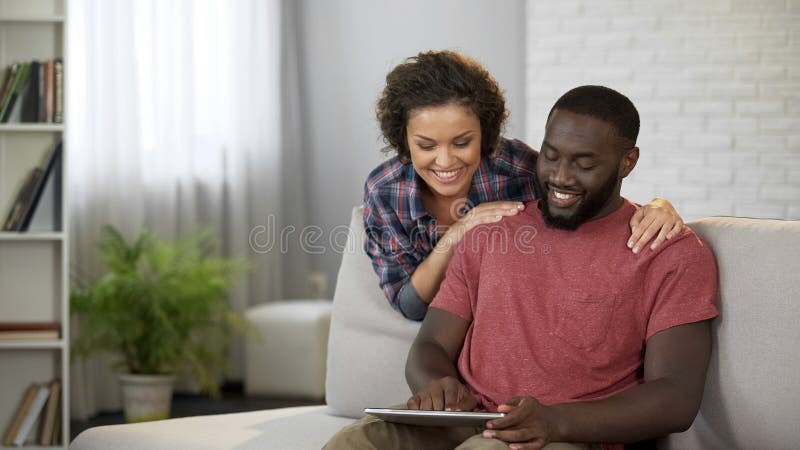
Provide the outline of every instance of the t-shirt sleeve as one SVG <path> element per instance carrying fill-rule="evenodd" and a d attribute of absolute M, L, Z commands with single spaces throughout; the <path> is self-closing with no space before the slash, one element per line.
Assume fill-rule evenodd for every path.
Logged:
<path fill-rule="evenodd" d="M 473 308 L 477 293 L 477 280 L 479 280 L 479 266 L 476 262 L 478 256 L 474 248 L 483 248 L 480 245 L 476 246 L 466 245 L 469 236 L 475 228 L 461 239 L 451 259 L 444 279 L 441 284 L 440 289 L 429 306 L 450 312 L 469 322 L 473 321 Z"/>
<path fill-rule="evenodd" d="M 718 282 L 716 262 L 712 253 L 707 244 L 691 232 L 679 241 L 669 246 L 654 262 L 648 274 L 647 289 L 650 298 L 654 298 L 650 313 L 646 333 L 647 339 L 659 332 L 672 327 L 714 318 L 718 313 L 716 303 L 718 296 Z"/>
<path fill-rule="evenodd" d="M 365 192 L 364 205 L 364 214 L 365 238 L 364 249 L 371 260 L 373 268 L 379 278 L 380 286 L 393 308 L 398 309 L 397 297 L 399 292 L 408 281 L 413 273 L 424 258 L 417 255 L 409 239 L 395 217 L 396 213 L 383 205 L 377 192 Z"/>

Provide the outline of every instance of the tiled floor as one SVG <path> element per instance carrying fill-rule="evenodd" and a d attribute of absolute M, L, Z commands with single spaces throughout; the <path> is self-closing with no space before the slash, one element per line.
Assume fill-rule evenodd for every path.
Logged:
<path fill-rule="evenodd" d="M 257 397 L 248 397 L 244 396 L 240 387 L 224 388 L 221 398 L 217 399 L 212 399 L 206 396 L 190 394 L 174 394 L 172 408 L 172 418 L 199 415 L 219 414 L 296 406 L 321 404 L 322 400 L 315 400 L 291 398 Z M 123 411 L 101 413 L 87 421 L 71 421 L 71 441 L 81 432 L 88 428 L 96 426 L 118 424 L 124 423 Z"/>

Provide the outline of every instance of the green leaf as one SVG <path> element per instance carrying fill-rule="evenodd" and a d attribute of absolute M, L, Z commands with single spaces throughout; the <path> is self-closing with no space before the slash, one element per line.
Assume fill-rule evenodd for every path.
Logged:
<path fill-rule="evenodd" d="M 149 374 L 176 373 L 186 369 L 205 393 L 218 394 L 217 377 L 227 369 L 227 345 L 233 333 L 254 332 L 255 328 L 231 308 L 227 300 L 227 293 L 233 285 L 251 266 L 243 259 L 214 258 L 218 244 L 211 230 L 203 230 L 181 237 L 174 242 L 165 242 L 145 229 L 130 243 L 112 225 L 104 225 L 97 247 L 101 258 L 108 270 L 100 279 L 72 291 L 70 295 L 71 314 L 78 317 L 80 332 L 72 344 L 73 357 L 83 357 L 99 351 L 109 351 L 120 355 L 123 359 L 120 366 L 132 373 Z"/>

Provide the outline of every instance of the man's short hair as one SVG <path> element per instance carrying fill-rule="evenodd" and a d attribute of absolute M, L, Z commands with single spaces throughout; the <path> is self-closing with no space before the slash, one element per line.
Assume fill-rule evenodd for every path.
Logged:
<path fill-rule="evenodd" d="M 548 115 L 548 121 L 554 110 L 566 110 L 571 112 L 596 118 L 610 124 L 616 128 L 618 136 L 630 140 L 633 147 L 636 143 L 640 126 L 639 114 L 630 99 L 624 95 L 608 87 L 595 85 L 586 85 L 572 89 L 561 96 L 551 109 Z"/>

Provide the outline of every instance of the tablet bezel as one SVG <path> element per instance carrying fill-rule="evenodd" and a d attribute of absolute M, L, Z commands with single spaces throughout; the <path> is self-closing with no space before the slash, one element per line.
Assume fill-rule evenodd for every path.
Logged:
<path fill-rule="evenodd" d="M 409 425 L 442 427 L 449 426 L 468 426 L 485 427 L 487 421 L 501 418 L 505 416 L 505 413 L 454 411 L 416 410 L 384 408 L 365 408 L 364 412 L 388 422 L 407 424 Z"/>

